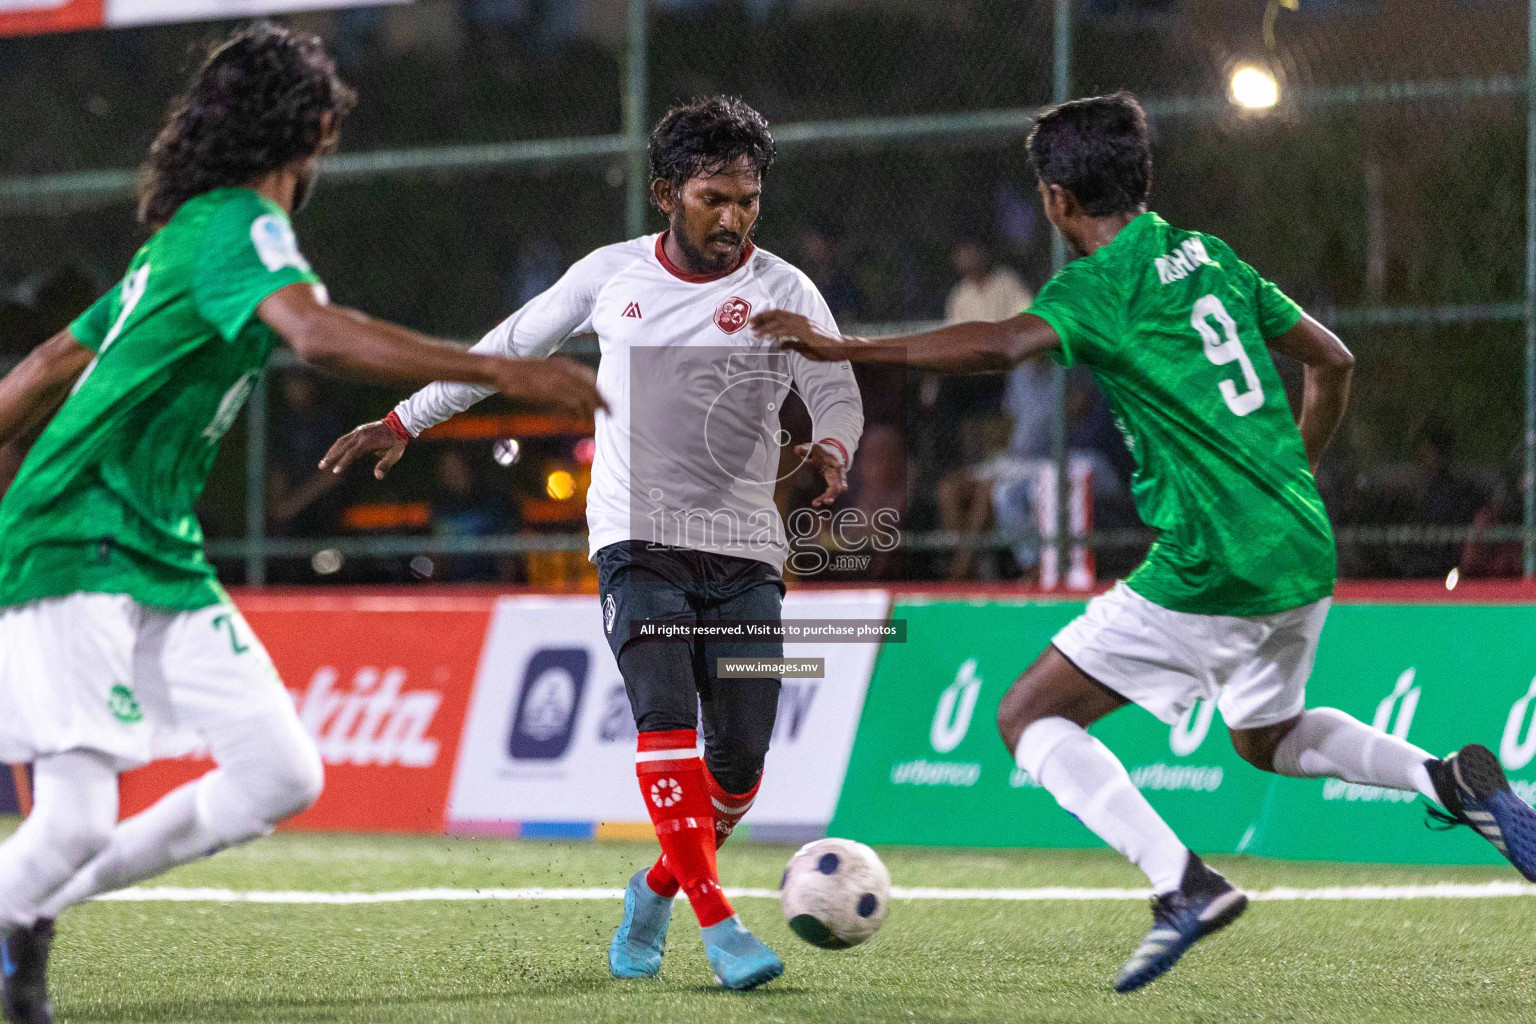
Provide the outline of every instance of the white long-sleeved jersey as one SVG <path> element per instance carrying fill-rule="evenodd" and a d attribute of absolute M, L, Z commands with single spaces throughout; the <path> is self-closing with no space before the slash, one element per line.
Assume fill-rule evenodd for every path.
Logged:
<path fill-rule="evenodd" d="M 573 335 L 596 333 L 600 343 L 599 387 L 612 412 L 596 416 L 596 452 L 587 504 L 590 554 L 618 541 L 640 540 L 759 560 L 782 570 L 788 547 L 774 496 L 775 482 L 799 466 L 778 416 L 787 402 L 804 402 L 816 441 L 836 441 L 851 461 L 863 428 L 862 402 L 848 362 L 819 363 L 777 350 L 746 327 L 751 314 L 770 309 L 797 311 L 832 333 L 837 328 L 825 301 L 805 274 L 779 258 L 751 246 L 737 270 L 716 276 L 687 275 L 667 260 L 659 234 L 597 249 L 571 267 L 555 285 L 502 322 L 475 345 L 473 351 L 523 357 L 547 357 Z M 488 388 L 441 382 L 429 385 L 396 407 L 396 415 L 413 436 L 495 393 Z"/>

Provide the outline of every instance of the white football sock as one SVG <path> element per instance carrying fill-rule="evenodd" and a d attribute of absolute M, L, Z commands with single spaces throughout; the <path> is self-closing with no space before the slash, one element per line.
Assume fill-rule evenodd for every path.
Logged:
<path fill-rule="evenodd" d="M 1098 740 L 1076 724 L 1062 717 L 1039 719 L 1024 730 L 1015 752 L 1016 763 L 1053 795 L 1060 805 L 1145 872 L 1157 894 L 1179 889 L 1190 852 L 1131 782 L 1121 762 Z"/>
<path fill-rule="evenodd" d="M 139 814 L 121 823 L 112 833 L 104 849 L 55 892 L 42 908 L 43 917 L 57 918 L 67 908 L 94 895 L 122 888 L 159 874 L 175 866 L 207 856 L 225 847 L 266 833 L 271 827 L 258 819 L 248 818 L 237 834 L 229 837 L 198 813 L 199 793 L 208 790 L 218 772 L 212 772 L 175 790 Z"/>
<path fill-rule="evenodd" d="M 1301 778 L 1332 777 L 1349 782 L 1420 793 L 1438 804 L 1438 797 L 1424 765 L 1435 757 L 1419 747 L 1367 725 L 1336 709 L 1319 708 L 1304 711 L 1294 727 L 1276 747 L 1273 758 L 1274 771 L 1280 775 Z"/>
<path fill-rule="evenodd" d="M 219 737 L 214 746 L 220 767 L 170 793 L 143 812 L 123 822 L 110 833 L 110 842 L 45 902 L 41 916 L 56 917 L 72 905 L 101 893 L 116 890 L 155 876 L 171 868 L 270 833 L 277 822 L 308 807 L 319 795 L 323 774 L 313 743 L 296 721 L 249 722 Z"/>
<path fill-rule="evenodd" d="M 12 837 L 0 845 L 0 924 L 29 926 L 39 917 L 51 916 L 40 911 L 44 902 L 107 844 L 118 814 L 117 770 L 113 759 L 95 751 L 75 750 L 39 758 L 34 764 L 34 804 L 31 812 Z"/>

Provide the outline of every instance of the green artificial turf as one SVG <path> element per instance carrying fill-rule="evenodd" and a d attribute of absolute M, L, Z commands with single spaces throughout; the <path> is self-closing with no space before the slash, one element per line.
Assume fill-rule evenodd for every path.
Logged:
<path fill-rule="evenodd" d="M 744 922 L 785 957 L 786 976 L 753 993 L 728 993 L 714 987 L 690 913 L 680 902 L 662 977 L 650 982 L 616 982 L 607 975 L 605 951 L 620 910 L 617 901 L 428 902 L 357 906 L 97 902 L 77 909 L 60 921 L 52 978 L 60 1021 L 346 1021 L 734 1022 L 773 1021 L 1133 1022 L 1274 1021 L 1506 1021 L 1536 1018 L 1536 897 L 1256 903 L 1238 924 L 1196 947 L 1173 972 L 1144 993 L 1115 997 L 1107 982 L 1151 922 L 1141 902 L 897 901 L 882 932 L 865 945 L 843 953 L 815 950 L 792 936 L 773 899 L 738 900 Z M 646 844 L 517 842 L 284 834 L 176 871 L 151 884 L 259 890 L 377 891 L 429 887 L 618 887 L 654 852 Z M 896 886 L 992 888 L 1144 886 L 1142 877 L 1109 852 L 884 850 Z M 1211 862 L 1248 889 L 1516 880 L 1509 870 L 1287 863 L 1218 857 Z M 775 888 L 791 848 L 734 843 L 722 852 L 722 874 L 728 886 Z"/>

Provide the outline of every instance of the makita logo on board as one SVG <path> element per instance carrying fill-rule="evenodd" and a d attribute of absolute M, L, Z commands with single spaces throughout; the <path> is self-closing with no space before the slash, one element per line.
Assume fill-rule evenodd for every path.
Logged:
<path fill-rule="evenodd" d="M 323 761 L 333 765 L 431 767 L 437 763 L 440 743 L 428 735 L 444 696 L 436 690 L 406 690 L 407 670 L 397 667 L 362 666 L 353 674 L 347 687 L 338 686 L 342 675 L 335 667 L 323 666 L 316 670 L 306 691 L 294 694 L 300 719 L 316 741 Z"/>

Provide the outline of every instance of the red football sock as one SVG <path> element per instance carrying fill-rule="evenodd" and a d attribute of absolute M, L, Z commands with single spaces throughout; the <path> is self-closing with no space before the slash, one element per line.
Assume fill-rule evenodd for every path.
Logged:
<path fill-rule="evenodd" d="M 715 854 L 715 826 L 706 770 L 696 751 L 696 732 L 690 729 L 639 733 L 636 769 L 642 796 L 651 817 L 666 865 L 680 887 L 688 897 L 702 928 L 711 926 L 735 914 L 719 884 Z"/>
<path fill-rule="evenodd" d="M 732 794 L 723 789 L 710 773 L 708 780 L 710 796 L 714 813 L 715 833 L 715 843 L 717 850 L 728 839 L 735 827 L 753 804 L 761 784 L 761 777 L 746 794 Z M 679 889 L 679 883 L 662 855 L 647 875 L 647 883 L 654 892 L 668 898 L 675 896 Z"/>

